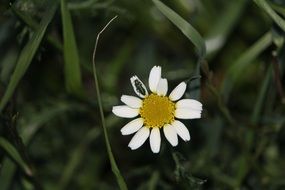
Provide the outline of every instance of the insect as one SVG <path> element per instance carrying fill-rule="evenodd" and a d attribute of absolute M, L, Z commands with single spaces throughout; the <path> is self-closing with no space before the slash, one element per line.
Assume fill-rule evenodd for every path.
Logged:
<path fill-rule="evenodd" d="M 148 96 L 148 92 L 145 86 L 142 82 L 137 76 L 134 76 L 130 78 L 131 82 L 131 83 L 135 91 L 139 96 L 139 97 L 143 98 L 147 96 Z"/>

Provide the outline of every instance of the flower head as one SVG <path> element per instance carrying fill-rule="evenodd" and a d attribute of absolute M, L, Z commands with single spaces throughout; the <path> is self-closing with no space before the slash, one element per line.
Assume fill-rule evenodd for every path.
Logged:
<path fill-rule="evenodd" d="M 168 85 L 167 79 L 161 77 L 161 66 L 155 66 L 150 70 L 149 81 L 150 94 L 140 79 L 136 76 L 131 77 L 131 83 L 135 92 L 140 98 L 127 95 L 121 95 L 121 101 L 126 105 L 113 106 L 112 112 L 119 117 L 128 118 L 135 118 L 124 126 L 121 130 L 122 135 L 129 135 L 135 133 L 128 146 L 133 150 L 139 148 L 149 137 L 151 150 L 155 153 L 159 153 L 161 142 L 160 129 L 163 129 L 163 132 L 166 138 L 172 146 L 176 146 L 178 143 L 178 135 L 185 141 L 190 141 L 190 133 L 184 124 L 176 119 L 194 119 L 201 118 L 202 105 L 199 101 L 192 99 L 181 99 L 185 92 L 186 88 L 186 83 L 182 82 L 172 90 L 172 92 L 167 97 Z"/>

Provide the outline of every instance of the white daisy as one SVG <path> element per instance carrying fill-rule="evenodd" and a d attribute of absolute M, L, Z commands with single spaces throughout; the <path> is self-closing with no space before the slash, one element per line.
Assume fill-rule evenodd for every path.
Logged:
<path fill-rule="evenodd" d="M 202 105 L 199 101 L 192 99 L 183 99 L 179 100 L 185 92 L 186 88 L 186 82 L 181 82 L 167 97 L 168 85 L 167 79 L 161 78 L 161 66 L 155 66 L 150 70 L 149 81 L 150 94 L 147 90 L 145 86 L 137 76 L 133 76 L 130 80 L 135 92 L 140 98 L 127 95 L 122 95 L 121 100 L 126 105 L 113 106 L 112 112 L 119 117 L 128 118 L 135 118 L 135 119 L 126 124 L 121 130 L 122 135 L 129 135 L 135 133 L 128 146 L 133 150 L 138 148 L 143 145 L 149 136 L 151 151 L 157 154 L 160 150 L 161 141 L 160 130 L 163 127 L 163 132 L 166 138 L 172 146 L 176 146 L 178 143 L 178 135 L 185 141 L 190 141 L 190 133 L 183 123 L 176 119 L 194 119 L 201 118 Z"/>

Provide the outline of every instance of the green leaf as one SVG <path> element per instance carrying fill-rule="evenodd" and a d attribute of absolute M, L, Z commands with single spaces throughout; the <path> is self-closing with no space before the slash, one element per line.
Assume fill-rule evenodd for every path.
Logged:
<path fill-rule="evenodd" d="M 164 4 L 158 0 L 153 0 L 153 1 L 156 6 L 172 23 L 179 28 L 184 35 L 194 44 L 198 51 L 198 54 L 200 58 L 204 58 L 206 54 L 206 48 L 205 43 L 203 39 L 196 29 L 189 23 L 186 21 L 180 16 L 175 12 Z"/>
<path fill-rule="evenodd" d="M 254 0 L 255 3 L 267 13 L 280 28 L 285 32 L 285 20 L 277 14 L 265 0 Z"/>
<path fill-rule="evenodd" d="M 26 174 L 30 176 L 32 175 L 32 171 L 29 167 L 21 157 L 18 151 L 17 150 L 12 144 L 2 137 L 0 137 L 0 147 L 6 151 L 9 155 L 17 164 L 21 166 L 21 167 L 25 172 Z"/>
<path fill-rule="evenodd" d="M 269 47 L 272 42 L 272 36 L 271 32 L 268 32 L 265 34 L 246 51 L 235 61 L 227 71 L 226 73 L 224 82 L 223 87 L 223 91 L 222 93 L 225 99 L 226 100 L 227 100 L 233 87 L 235 83 L 242 74 L 243 72 L 252 61 L 257 58 L 259 54 Z"/>
<path fill-rule="evenodd" d="M 57 6 L 57 1 L 52 1 L 46 12 L 43 16 L 43 18 L 38 29 L 35 32 L 30 40 L 26 45 L 21 52 L 15 69 L 11 77 L 10 81 L 6 90 L 3 97 L 2 98 L 0 104 L 0 112 L 2 112 L 4 108 L 10 99 L 14 92 L 19 82 L 24 75 L 29 66 L 32 61 L 37 50 L 42 40 L 48 26 L 48 25 L 51 21 L 55 13 Z"/>
<path fill-rule="evenodd" d="M 75 95 L 80 96 L 82 95 L 83 89 L 81 77 L 80 64 L 79 56 L 76 43 L 71 16 L 69 11 L 67 8 L 66 2 L 65 0 L 61 0 L 61 12 L 63 28 L 64 48 L 64 66 L 65 82 L 66 88 L 68 92 Z"/>

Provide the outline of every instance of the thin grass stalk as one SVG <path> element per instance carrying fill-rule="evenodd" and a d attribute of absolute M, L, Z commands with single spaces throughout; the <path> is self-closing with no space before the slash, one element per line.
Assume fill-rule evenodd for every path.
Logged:
<path fill-rule="evenodd" d="M 117 182 L 121 190 L 127 190 L 127 186 L 121 173 L 117 165 L 114 157 L 112 151 L 110 143 L 108 136 L 105 120 L 103 109 L 101 96 L 98 79 L 97 71 L 95 62 L 96 54 L 97 47 L 100 36 L 111 23 L 111 22 L 117 18 L 117 16 L 115 16 L 108 22 L 98 34 L 96 40 L 93 53 L 93 72 L 95 85 L 97 98 L 99 107 L 101 120 L 104 134 L 105 142 L 112 170 L 117 180 Z"/>

